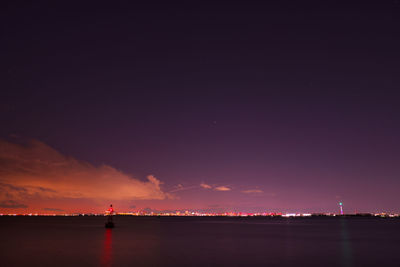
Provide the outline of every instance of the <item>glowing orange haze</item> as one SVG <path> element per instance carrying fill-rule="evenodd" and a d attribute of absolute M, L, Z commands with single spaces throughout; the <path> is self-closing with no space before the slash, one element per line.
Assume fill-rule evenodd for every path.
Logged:
<path fill-rule="evenodd" d="M 0 140 L 0 213 L 25 213 L 29 212 L 36 213 L 93 212 L 103 212 L 109 203 L 116 203 L 121 208 L 127 208 L 132 200 L 148 200 L 173 198 L 170 194 L 163 192 L 160 186 L 162 182 L 152 175 L 148 176 L 146 181 L 139 180 L 110 166 L 104 165 L 96 167 L 88 163 L 65 156 L 40 141 L 31 141 L 26 145 L 16 144 Z"/>

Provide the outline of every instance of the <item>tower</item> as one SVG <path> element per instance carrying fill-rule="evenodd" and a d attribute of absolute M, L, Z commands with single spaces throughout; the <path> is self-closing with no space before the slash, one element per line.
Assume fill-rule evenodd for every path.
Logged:
<path fill-rule="evenodd" d="M 340 210 L 340 215 L 344 215 L 343 210 L 343 203 L 341 202 L 339 202 Z"/>

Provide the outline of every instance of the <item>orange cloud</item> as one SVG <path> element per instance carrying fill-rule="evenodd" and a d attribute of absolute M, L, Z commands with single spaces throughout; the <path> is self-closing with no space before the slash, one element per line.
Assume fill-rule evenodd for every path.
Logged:
<path fill-rule="evenodd" d="M 217 186 L 219 187 L 215 187 L 214 190 L 219 191 L 229 191 L 232 189 L 226 186 Z"/>
<path fill-rule="evenodd" d="M 172 196 L 167 193 L 163 192 L 161 188 L 162 182 L 152 175 L 147 176 L 147 181 L 142 181 L 112 167 L 107 165 L 95 166 L 89 163 L 65 156 L 42 142 L 34 140 L 25 145 L 16 144 L 0 140 L 0 202 L 5 206 L 23 207 L 22 202 L 27 199 L 37 198 L 48 199 L 80 199 L 103 200 L 138 200 L 165 199 Z"/>
<path fill-rule="evenodd" d="M 204 183 L 202 183 L 201 182 L 200 187 L 207 189 L 211 189 L 213 187 L 209 185 Z"/>

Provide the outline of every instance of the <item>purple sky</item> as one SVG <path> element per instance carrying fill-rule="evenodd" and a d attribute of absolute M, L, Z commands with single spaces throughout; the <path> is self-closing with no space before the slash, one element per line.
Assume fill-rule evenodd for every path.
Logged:
<path fill-rule="evenodd" d="M 288 1 L 272 3 L 259 1 L 239 1 L 181 4 L 161 3 L 121 5 L 110 4 L 80 5 L 49 3 L 21 5 L 9 2 L 1 11 L 2 32 L 0 72 L 0 212 L 59 209 L 71 211 L 78 200 L 85 204 L 86 208 L 114 201 L 124 210 L 145 208 L 158 209 L 210 209 L 248 211 L 338 211 L 338 201 L 343 201 L 346 212 L 400 211 L 400 138 L 400 95 L 398 91 L 400 87 L 400 3 L 396 1 L 365 1 L 358 4 L 318 1 L 312 2 Z M 105 173 L 107 178 L 124 188 L 141 187 L 108 199 L 98 190 L 109 181 L 100 182 L 96 193 L 91 193 L 81 178 L 96 184 L 96 177 Z M 77 190 L 62 183 L 65 172 Z M 49 162 L 56 158 L 47 172 L 46 165 L 37 166 L 38 162 Z M 41 193 L 41 187 L 58 193 Z M 61 163 L 71 167 L 59 169 Z M 120 188 L 110 193 L 118 195 Z M 79 176 L 83 168 L 86 176 Z M 41 178 L 52 172 L 52 177 Z M 103 169 L 104 164 L 113 169 Z M 156 180 L 147 179 L 152 174 Z"/>

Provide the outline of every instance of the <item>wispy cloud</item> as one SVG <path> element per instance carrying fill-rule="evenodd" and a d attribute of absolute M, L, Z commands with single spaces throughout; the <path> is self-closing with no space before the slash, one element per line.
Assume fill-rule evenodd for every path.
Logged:
<path fill-rule="evenodd" d="M 22 145 L 0 140 L 0 199 L 3 207 L 22 207 L 24 204 L 18 204 L 17 201 L 23 201 L 28 198 L 48 198 L 110 200 L 136 200 L 165 199 L 171 197 L 170 193 L 165 193 L 161 188 L 162 182 L 153 175 L 147 176 L 147 180 L 143 181 L 133 177 L 113 167 L 107 165 L 95 166 L 89 163 L 70 157 L 64 155 L 47 145 L 39 141 L 33 140 L 26 145 Z"/>
<path fill-rule="evenodd" d="M 213 186 L 203 183 L 201 183 L 200 186 L 201 187 L 205 189 L 211 189 L 212 187 Z"/>
<path fill-rule="evenodd" d="M 251 194 L 255 193 L 258 194 L 263 193 L 263 191 L 259 189 L 248 189 L 250 190 L 245 190 L 241 191 L 242 193 Z"/>
<path fill-rule="evenodd" d="M 43 210 L 48 211 L 58 212 L 62 212 L 66 210 L 55 208 L 43 208 Z"/>
<path fill-rule="evenodd" d="M 23 208 L 27 208 L 28 206 L 22 203 L 16 202 L 18 201 L 10 200 L 3 200 L 5 201 L 0 201 L 0 207 L 3 208 L 8 208 L 6 209 L 10 208 L 15 209 Z"/>
<path fill-rule="evenodd" d="M 219 187 L 215 187 L 214 190 L 217 191 L 229 191 L 232 189 L 226 186 L 217 186 Z"/>
<path fill-rule="evenodd" d="M 227 186 L 220 186 L 210 185 L 205 183 L 201 183 L 200 186 L 201 187 L 205 189 L 213 189 L 215 191 L 231 191 L 231 188 Z"/>
<path fill-rule="evenodd" d="M 197 188 L 200 187 L 196 185 L 192 186 L 184 186 L 181 184 L 177 184 L 179 185 L 176 185 L 174 189 L 170 190 L 169 193 L 173 193 L 181 191 L 184 191 Z"/>

